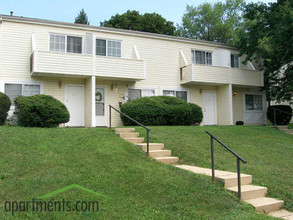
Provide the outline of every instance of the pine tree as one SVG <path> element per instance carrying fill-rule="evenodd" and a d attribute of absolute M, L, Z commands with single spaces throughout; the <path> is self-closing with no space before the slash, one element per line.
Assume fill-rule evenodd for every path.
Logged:
<path fill-rule="evenodd" d="M 75 18 L 75 22 L 73 23 L 85 24 L 89 25 L 91 23 L 88 21 L 88 17 L 83 8 L 79 13 L 77 17 Z"/>

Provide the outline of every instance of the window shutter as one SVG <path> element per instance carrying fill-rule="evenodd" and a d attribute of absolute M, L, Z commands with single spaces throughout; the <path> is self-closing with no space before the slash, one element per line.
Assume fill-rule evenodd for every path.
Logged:
<path fill-rule="evenodd" d="M 86 33 L 86 49 L 85 53 L 88 54 L 92 54 L 93 52 L 93 34 L 91 33 Z"/>

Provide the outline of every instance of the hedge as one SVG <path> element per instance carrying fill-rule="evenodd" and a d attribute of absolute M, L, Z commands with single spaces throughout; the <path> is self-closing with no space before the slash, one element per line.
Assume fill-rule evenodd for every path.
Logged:
<path fill-rule="evenodd" d="M 69 121 L 70 116 L 68 111 L 65 105 L 56 99 L 51 96 L 45 95 L 33 95 L 35 96 L 23 97 L 17 97 L 14 102 L 16 108 L 14 113 L 17 117 L 18 121 L 18 125 L 26 127 L 57 127 L 61 123 L 65 123 Z"/>
<path fill-rule="evenodd" d="M 11 102 L 8 96 L 5 94 L 1 92 L 0 93 L 0 104 L 1 102 L 0 107 L 0 125 L 3 125 L 5 123 L 8 113 L 9 109 L 10 111 Z"/>
<path fill-rule="evenodd" d="M 279 125 L 288 125 L 292 117 L 292 108 L 288 105 L 272 105 L 274 106 L 269 106 L 267 112 L 267 117 L 274 125 L 274 118 L 275 117 L 276 117 L 276 124 Z M 275 110 L 275 115 L 276 116 L 274 116 L 274 108 L 277 109 L 279 110 L 277 110 Z M 286 111 L 287 113 L 287 114 L 285 113 Z"/>
<path fill-rule="evenodd" d="M 164 96 L 154 96 L 152 97 L 145 97 L 129 101 L 125 103 L 121 106 L 121 111 L 125 114 L 131 117 L 141 123 L 145 125 L 157 126 L 162 125 L 190 125 L 202 122 L 202 111 L 200 107 L 194 104 L 186 102 L 180 99 L 174 97 Z M 121 116 L 122 121 L 125 126 L 129 126 L 136 125 L 135 123 L 125 117 Z"/>

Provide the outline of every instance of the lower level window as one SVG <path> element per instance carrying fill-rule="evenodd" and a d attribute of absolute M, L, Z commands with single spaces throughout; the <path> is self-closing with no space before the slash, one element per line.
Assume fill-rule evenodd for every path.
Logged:
<path fill-rule="evenodd" d="M 248 110 L 263 110 L 263 96 L 261 95 L 256 95 L 249 94 L 245 95 L 245 109 Z"/>
<path fill-rule="evenodd" d="M 128 89 L 128 100 L 132 100 L 143 97 L 155 96 L 155 90 L 145 89 Z"/>
<path fill-rule="evenodd" d="M 176 97 L 187 102 L 187 91 L 183 91 L 169 90 L 163 90 L 163 95 L 166 96 L 171 96 Z"/>
<path fill-rule="evenodd" d="M 5 94 L 10 98 L 11 102 L 12 103 L 13 103 L 15 98 L 19 96 L 29 96 L 36 95 L 40 94 L 40 85 L 28 84 L 5 84 Z"/>

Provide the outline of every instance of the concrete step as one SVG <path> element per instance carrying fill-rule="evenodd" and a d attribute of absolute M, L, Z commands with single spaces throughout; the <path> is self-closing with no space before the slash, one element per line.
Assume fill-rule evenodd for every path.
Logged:
<path fill-rule="evenodd" d="M 264 187 L 252 185 L 244 185 L 242 186 L 241 187 L 241 199 L 244 200 L 248 200 L 263 197 L 265 197 L 267 191 L 267 187 Z M 225 188 L 230 191 L 236 195 L 238 195 L 238 186 L 234 186 L 234 187 Z"/>
<path fill-rule="evenodd" d="M 293 212 L 290 212 L 284 209 L 282 209 L 280 210 L 268 213 L 270 216 L 278 218 L 281 218 L 289 220 L 293 220 Z"/>
<path fill-rule="evenodd" d="M 177 163 L 179 159 L 178 157 L 156 157 L 153 159 L 157 159 L 156 160 L 165 164 L 173 164 L 173 165 Z"/>
<path fill-rule="evenodd" d="M 162 150 L 164 148 L 164 144 L 162 143 L 149 143 L 149 148 L 150 152 L 152 150 Z M 147 143 L 139 143 L 141 144 L 137 144 L 135 145 L 139 147 L 143 150 L 146 151 L 147 149 Z"/>
<path fill-rule="evenodd" d="M 289 129 L 287 130 L 284 131 L 289 134 L 293 134 L 293 129 Z"/>
<path fill-rule="evenodd" d="M 122 138 L 135 138 L 139 136 L 139 133 L 137 132 L 134 133 L 134 132 L 130 133 L 119 133 L 119 136 Z"/>
<path fill-rule="evenodd" d="M 171 150 L 153 150 L 149 151 L 150 158 L 151 157 L 166 157 L 171 156 Z"/>
<path fill-rule="evenodd" d="M 144 142 L 144 138 L 124 138 L 125 140 L 130 142 L 136 144 Z"/>
<path fill-rule="evenodd" d="M 256 209 L 257 210 L 264 213 L 269 213 L 275 211 L 280 210 L 282 206 L 284 203 L 284 201 L 266 197 L 263 197 L 259 198 L 247 200 L 245 201 L 247 202 L 254 206 Z"/>
<path fill-rule="evenodd" d="M 288 129 L 288 126 L 286 125 L 281 125 L 276 127 L 278 128 L 276 129 L 283 130 Z"/>
<path fill-rule="evenodd" d="M 220 181 L 224 183 L 225 187 L 226 188 L 235 186 L 239 186 L 238 185 L 237 173 L 224 171 L 216 170 L 215 171 L 215 178 Z M 177 165 L 176 167 L 190 171 L 197 174 L 202 174 L 210 176 L 212 176 L 212 170 L 208 168 L 205 168 L 187 165 Z M 252 181 L 252 175 L 242 174 L 240 175 L 241 179 L 241 185 L 249 185 Z"/>
<path fill-rule="evenodd" d="M 116 134 L 125 133 L 130 133 L 134 132 L 134 128 L 116 128 L 115 131 Z"/>

